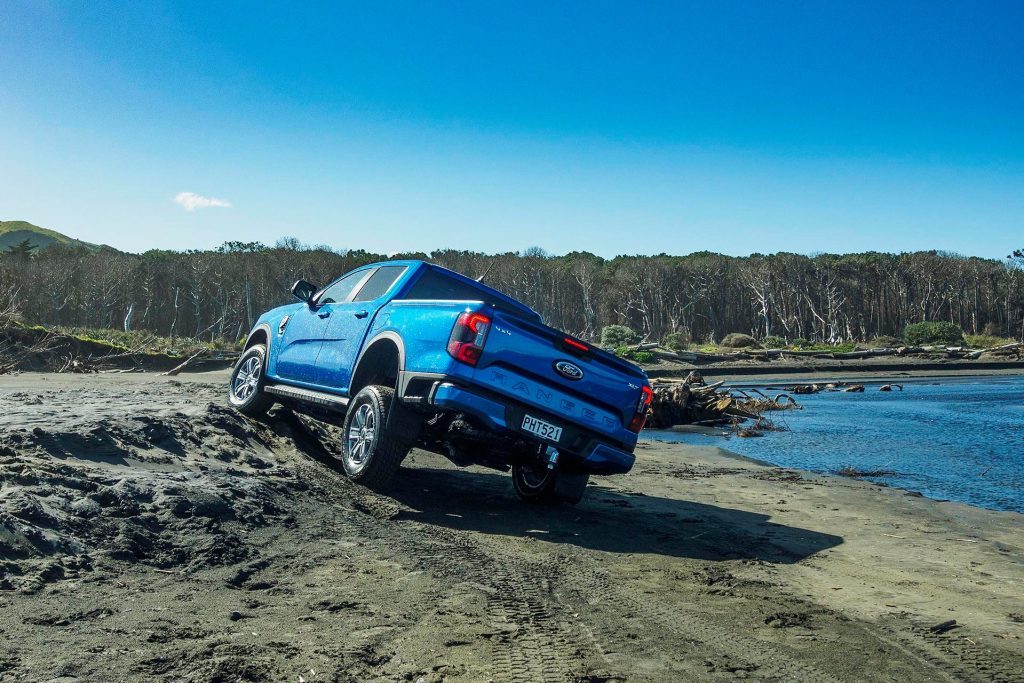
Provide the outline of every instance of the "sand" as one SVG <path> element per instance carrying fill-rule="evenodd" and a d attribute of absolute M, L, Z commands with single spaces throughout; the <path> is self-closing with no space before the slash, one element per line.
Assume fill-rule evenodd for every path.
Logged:
<path fill-rule="evenodd" d="M 0 681 L 388 681 L 666 681 L 699 680 L 929 681 L 1024 680 L 1024 516 L 933 501 L 869 483 L 765 466 L 714 448 L 642 443 L 636 469 L 630 475 L 596 479 L 579 507 L 528 507 L 515 498 L 507 475 L 477 468 L 458 470 L 436 455 L 415 451 L 385 496 L 352 485 L 338 472 L 336 431 L 278 408 L 267 421 L 247 420 L 225 407 L 225 373 L 201 373 L 173 379 L 140 374 L 77 376 L 21 374 L 0 381 L 0 638 Z M 958 627 L 936 635 L 928 627 L 953 619 Z"/>
<path fill-rule="evenodd" d="M 913 357 L 884 357 L 852 359 L 807 358 L 788 356 L 781 359 L 764 360 L 752 359 L 695 364 L 665 360 L 643 366 L 649 377 L 685 377 L 691 370 L 698 370 L 708 381 L 731 380 L 742 382 L 769 379 L 790 383 L 803 379 L 828 381 L 842 379 L 852 382 L 862 382 L 866 379 L 881 378 L 897 382 L 909 378 L 975 377 L 1024 374 L 1024 360 L 1003 357 L 967 360 Z"/>

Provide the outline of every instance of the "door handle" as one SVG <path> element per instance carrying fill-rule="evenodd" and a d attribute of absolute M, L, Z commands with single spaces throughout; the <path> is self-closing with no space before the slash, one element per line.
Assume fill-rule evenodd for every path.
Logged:
<path fill-rule="evenodd" d="M 322 311 L 324 312 L 320 312 L 317 314 L 319 318 L 324 319 L 328 318 L 331 314 L 331 312 L 329 311 Z"/>
<path fill-rule="evenodd" d="M 360 310 L 354 313 L 355 317 L 360 319 L 365 318 L 368 316 L 369 312 L 366 310 Z"/>

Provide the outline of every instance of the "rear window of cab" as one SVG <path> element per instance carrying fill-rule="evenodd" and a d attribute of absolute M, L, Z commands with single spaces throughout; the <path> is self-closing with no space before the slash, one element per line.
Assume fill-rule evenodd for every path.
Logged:
<path fill-rule="evenodd" d="M 483 290 L 432 269 L 428 269 L 402 298 L 416 300 L 482 301 L 494 305 L 495 301 Z"/>

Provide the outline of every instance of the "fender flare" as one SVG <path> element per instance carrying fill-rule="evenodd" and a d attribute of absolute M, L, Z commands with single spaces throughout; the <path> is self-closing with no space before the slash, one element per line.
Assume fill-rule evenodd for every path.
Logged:
<path fill-rule="evenodd" d="M 242 351 L 242 353 L 253 345 L 251 342 L 256 332 L 262 331 L 266 334 L 267 357 L 270 358 L 270 350 L 273 343 L 273 335 L 269 326 L 267 323 L 260 323 L 253 327 L 253 328 L 247 336 Z"/>
<path fill-rule="evenodd" d="M 392 341 L 396 345 L 398 352 L 398 373 L 404 371 L 406 358 L 404 341 L 398 333 L 393 331 L 382 331 L 366 342 L 364 344 L 353 366 L 352 378 L 355 378 L 366 353 L 370 349 L 378 342 L 385 339 Z"/>
<path fill-rule="evenodd" d="M 388 330 L 376 334 L 364 344 L 354 364 L 349 387 L 349 395 L 352 396 L 352 381 L 358 377 L 362 363 L 367 352 L 380 342 L 387 340 L 394 344 L 398 353 L 398 365 L 395 380 L 396 384 L 394 388 L 397 398 L 406 365 L 406 355 L 404 342 L 401 336 L 396 332 Z M 416 442 L 423 427 L 422 419 L 414 413 L 404 408 L 400 400 L 395 400 L 387 417 L 387 427 L 393 433 L 400 434 L 403 441 L 411 445 Z"/>

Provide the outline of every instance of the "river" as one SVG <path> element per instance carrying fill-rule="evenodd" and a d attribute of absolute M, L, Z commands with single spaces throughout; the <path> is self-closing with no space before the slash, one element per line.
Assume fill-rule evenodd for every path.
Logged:
<path fill-rule="evenodd" d="M 864 479 L 919 492 L 934 499 L 958 501 L 991 509 L 1024 512 L 1024 376 L 984 378 L 906 380 L 903 391 L 880 392 L 877 384 L 868 384 L 866 393 L 825 393 L 796 397 L 804 409 L 767 413 L 775 423 L 788 427 L 788 431 L 767 433 L 763 438 L 721 437 L 647 429 L 643 437 L 654 440 L 718 446 L 740 454 L 782 466 L 831 474 L 848 467 L 861 471 L 885 471 L 884 475 Z"/>

